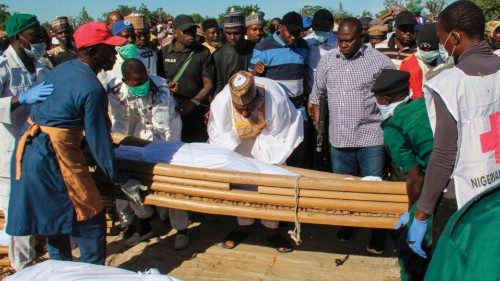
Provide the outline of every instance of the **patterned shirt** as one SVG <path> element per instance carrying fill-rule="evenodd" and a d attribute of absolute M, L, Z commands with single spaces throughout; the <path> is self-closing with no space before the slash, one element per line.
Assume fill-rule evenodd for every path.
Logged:
<path fill-rule="evenodd" d="M 380 125 L 382 118 L 376 104 L 371 88 L 375 81 L 377 76 L 381 69 L 393 69 L 394 65 L 388 57 L 372 48 L 363 45 L 351 59 L 345 58 L 338 48 L 323 57 L 318 64 L 315 82 L 309 100 L 314 104 L 319 105 L 319 95 L 326 94 L 329 112 L 329 138 L 331 145 L 338 148 L 347 147 L 353 148 L 379 145 L 383 143 Z"/>
<path fill-rule="evenodd" d="M 314 80 L 314 75 L 317 69 L 318 64 L 321 58 L 333 50 L 337 48 L 338 45 L 337 40 L 337 36 L 332 32 L 330 32 L 329 36 L 327 41 L 322 44 L 318 43 L 312 33 L 304 38 L 307 43 L 309 48 L 309 52 L 308 56 L 306 60 L 307 70 L 307 91 L 309 94 L 313 86 Z"/>

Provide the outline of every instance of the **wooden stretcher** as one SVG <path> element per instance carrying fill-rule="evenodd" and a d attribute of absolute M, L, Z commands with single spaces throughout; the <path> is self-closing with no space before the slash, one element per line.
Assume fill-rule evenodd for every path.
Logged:
<path fill-rule="evenodd" d="M 408 204 L 405 184 L 401 182 L 373 181 L 363 181 L 359 178 L 291 167 L 283 167 L 299 175 L 297 176 L 283 176 L 197 168 L 164 164 L 154 164 L 136 161 L 118 159 L 120 167 L 131 178 L 137 179 L 149 187 L 144 204 L 211 214 L 235 216 L 273 220 L 315 224 L 392 229 L 401 214 L 407 210 Z M 119 134 L 112 134 L 115 144 L 143 146 L 148 142 Z M 254 186 L 254 190 L 243 190 L 236 188 L 241 185 Z"/>

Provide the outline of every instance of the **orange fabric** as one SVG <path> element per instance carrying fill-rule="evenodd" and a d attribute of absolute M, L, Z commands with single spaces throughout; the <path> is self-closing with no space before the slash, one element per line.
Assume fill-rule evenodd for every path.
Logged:
<path fill-rule="evenodd" d="M 76 216 L 78 221 L 88 220 L 98 214 L 103 208 L 100 194 L 90 173 L 83 153 L 80 147 L 83 136 L 83 128 L 72 129 L 41 126 L 28 119 L 30 126 L 24 134 L 20 138 L 16 152 L 16 180 L 21 179 L 21 165 L 26 141 L 36 136 L 39 132 L 43 132 L 48 135 L 56 155 L 58 164 L 61 171 L 62 176 L 67 188 L 69 197 L 75 209 Z"/>
<path fill-rule="evenodd" d="M 401 64 L 400 70 L 410 73 L 409 85 L 412 92 L 411 99 L 423 98 L 423 73 L 415 54 L 412 55 L 404 59 Z"/>
<path fill-rule="evenodd" d="M 256 110 L 253 111 L 249 117 L 243 117 L 234 107 L 232 108 L 235 127 L 239 138 L 243 140 L 244 139 L 249 139 L 257 137 L 263 129 L 267 124 L 265 117 L 265 100 L 263 95 L 258 92 L 257 94 L 259 99 L 257 102 Z"/>

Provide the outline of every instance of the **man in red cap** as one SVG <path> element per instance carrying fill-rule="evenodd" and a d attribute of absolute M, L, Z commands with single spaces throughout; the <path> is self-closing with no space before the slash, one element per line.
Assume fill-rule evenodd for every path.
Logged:
<path fill-rule="evenodd" d="M 125 39 L 111 35 L 103 22 L 94 22 L 83 25 L 74 32 L 78 58 L 59 65 L 46 76 L 45 83 L 54 85 L 54 93 L 45 100 L 33 105 L 29 118 L 16 142 L 11 172 L 12 182 L 11 202 L 17 202 L 10 205 L 7 232 L 11 235 L 47 235 L 49 258 L 59 260 L 72 260 L 70 242 L 70 235 L 80 248 L 81 261 L 96 264 L 105 264 L 105 220 L 100 194 L 90 174 L 81 148 L 84 132 L 87 145 L 100 168 L 112 181 L 125 182 L 118 180 L 114 160 L 114 154 L 107 120 L 107 94 L 95 74 L 102 70 L 111 70 L 115 61 L 115 47 L 125 43 Z"/>

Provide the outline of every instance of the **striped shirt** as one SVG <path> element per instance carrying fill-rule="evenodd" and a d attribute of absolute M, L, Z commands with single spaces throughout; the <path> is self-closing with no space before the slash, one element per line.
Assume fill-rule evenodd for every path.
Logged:
<path fill-rule="evenodd" d="M 314 104 L 319 105 L 319 94 L 326 94 L 329 112 L 329 138 L 331 145 L 337 148 L 349 147 L 353 148 L 383 145 L 382 132 L 380 125 L 382 118 L 376 104 L 371 88 L 377 76 L 381 69 L 394 68 L 394 66 L 388 57 L 372 48 L 363 45 L 353 58 L 348 59 L 337 49 L 325 55 L 318 64 L 314 86 L 309 100 Z"/>
<path fill-rule="evenodd" d="M 289 91 L 290 97 L 297 97 L 303 95 L 303 83 L 305 71 L 305 63 L 308 53 L 307 43 L 303 39 L 299 39 L 296 46 L 292 47 L 287 46 L 280 37 L 278 31 L 273 34 L 272 37 L 262 40 L 255 46 L 249 68 L 251 70 L 253 69 L 255 64 L 259 62 L 262 62 L 266 64 L 266 70 L 262 76 L 275 80 L 285 86 Z"/>

